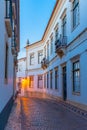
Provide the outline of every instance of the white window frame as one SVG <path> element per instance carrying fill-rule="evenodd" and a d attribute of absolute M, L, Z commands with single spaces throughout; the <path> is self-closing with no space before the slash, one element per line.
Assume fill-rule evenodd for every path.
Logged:
<path fill-rule="evenodd" d="M 41 62 L 43 58 L 43 50 L 39 51 L 38 52 L 38 64 L 41 64 Z"/>
<path fill-rule="evenodd" d="M 34 65 L 34 53 L 31 53 L 30 56 L 30 65 Z"/>

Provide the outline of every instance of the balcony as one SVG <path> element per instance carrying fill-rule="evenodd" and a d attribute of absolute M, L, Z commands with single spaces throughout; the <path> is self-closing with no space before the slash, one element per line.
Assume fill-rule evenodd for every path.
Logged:
<path fill-rule="evenodd" d="M 18 71 L 18 62 L 15 67 L 16 71 L 17 73 Z"/>
<path fill-rule="evenodd" d="M 13 15 L 12 16 L 15 21 L 16 18 L 16 7 L 15 2 L 12 2 L 12 9 Z"/>
<path fill-rule="evenodd" d="M 16 66 L 18 62 L 17 57 L 18 56 L 17 52 L 15 52 L 14 57 L 14 62 L 15 66 Z"/>
<path fill-rule="evenodd" d="M 49 64 L 48 60 L 44 57 L 41 62 L 41 68 L 46 69 L 48 66 L 48 62 Z"/>
<path fill-rule="evenodd" d="M 13 36 L 12 35 L 12 1 L 11 0 L 7 0 L 6 3 L 6 10 L 5 23 L 8 36 L 9 37 Z"/>
<path fill-rule="evenodd" d="M 67 37 L 65 36 L 61 36 L 57 41 L 56 39 L 55 46 L 55 51 L 60 58 L 64 55 L 65 55 L 66 51 L 67 39 Z"/>
<path fill-rule="evenodd" d="M 11 43 L 11 51 L 14 56 L 17 51 L 17 45 L 16 40 L 15 31 L 13 30 Z"/>
<path fill-rule="evenodd" d="M 13 36 L 12 35 L 12 28 L 10 18 L 6 17 L 5 18 L 5 23 L 8 36 L 9 37 Z"/>
<path fill-rule="evenodd" d="M 15 54 L 15 47 L 13 45 L 11 48 L 12 54 Z"/>
<path fill-rule="evenodd" d="M 13 56 L 15 54 L 17 50 L 16 49 L 16 44 L 13 40 L 12 43 L 11 49 Z"/>

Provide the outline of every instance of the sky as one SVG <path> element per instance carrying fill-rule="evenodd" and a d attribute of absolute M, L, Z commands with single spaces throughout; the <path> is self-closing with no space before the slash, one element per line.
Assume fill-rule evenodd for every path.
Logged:
<path fill-rule="evenodd" d="M 22 53 L 18 54 L 20 55 L 22 54 L 23 56 L 24 49 L 24 48 L 26 45 L 27 39 L 29 39 L 30 44 L 31 44 L 37 41 L 41 40 L 41 39 L 43 35 L 48 22 L 54 7 L 56 2 L 56 0 L 20 0 L 20 49 Z M 18 56 L 21 57 L 22 57 L 22 56 Z"/>

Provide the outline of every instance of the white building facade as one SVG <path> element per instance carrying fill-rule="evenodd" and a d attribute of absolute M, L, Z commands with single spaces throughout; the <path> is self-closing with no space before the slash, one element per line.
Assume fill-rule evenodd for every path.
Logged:
<path fill-rule="evenodd" d="M 79 0 L 58 0 L 55 6 L 47 26 L 41 41 L 31 44 L 26 46 L 26 62 L 27 78 L 29 79 L 28 90 L 31 91 L 45 93 L 49 95 L 51 95 L 60 99 L 68 102 L 75 105 L 79 106 L 79 107 L 87 110 L 87 59 L 87 21 L 86 13 L 87 11 L 86 4 L 87 6 L 87 1 Z"/>
<path fill-rule="evenodd" d="M 43 45 L 41 44 L 43 44 L 40 40 L 40 42 L 30 45 L 28 49 L 26 49 L 26 55 L 29 57 L 26 57 L 26 75 L 29 81 L 29 85 L 28 90 L 32 91 L 36 91 L 40 92 L 38 91 L 42 92 L 43 86 L 43 69 L 41 67 L 41 61 L 43 57 Z M 40 78 L 40 82 L 38 83 L 38 78 Z M 39 84 L 39 88 L 38 89 L 38 84 Z"/>
<path fill-rule="evenodd" d="M 24 96 L 24 90 L 26 85 L 27 87 L 27 83 L 26 72 L 26 57 L 22 57 L 24 58 L 19 58 L 18 61 L 18 68 L 16 80 L 16 87 L 18 92 L 21 93 L 21 96 Z"/>
<path fill-rule="evenodd" d="M 18 65 L 17 78 L 25 78 L 26 76 L 26 57 L 24 57 L 19 59 L 18 60 Z"/>
<path fill-rule="evenodd" d="M 16 28 L 15 28 L 18 22 L 19 21 L 15 21 L 18 20 L 19 16 L 18 10 L 17 9 L 19 5 L 19 0 L 16 2 L 17 1 L 7 0 L 1 0 L 0 3 L 0 36 L 0 130 L 3 130 L 5 126 L 5 124 L 9 115 L 9 113 L 11 109 L 13 102 L 14 97 L 16 93 L 16 78 L 17 60 L 17 55 L 19 48 L 19 32 L 17 32 L 16 33 Z M 16 40 L 15 38 L 14 34 L 15 36 L 16 34 Z M 19 27 L 18 26 L 18 31 L 19 31 Z M 16 46 L 15 44 L 16 42 Z"/>

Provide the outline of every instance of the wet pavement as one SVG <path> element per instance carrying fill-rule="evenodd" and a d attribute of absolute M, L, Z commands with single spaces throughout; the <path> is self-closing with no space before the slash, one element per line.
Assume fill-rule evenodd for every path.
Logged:
<path fill-rule="evenodd" d="M 21 128 L 23 130 L 87 130 L 87 120 L 84 119 L 78 115 L 77 115 L 74 113 L 69 111 L 63 107 L 58 102 L 56 105 L 55 101 L 51 101 L 46 99 L 30 98 L 21 98 L 21 125 L 22 123 Z"/>
<path fill-rule="evenodd" d="M 87 130 L 87 119 L 83 118 L 82 116 L 71 111 L 62 105 L 60 104 L 62 103 L 58 102 L 47 99 L 33 98 L 35 97 L 30 98 L 26 98 L 22 97 L 23 98 L 20 98 L 20 111 L 19 108 L 19 107 L 15 107 L 15 109 L 18 109 L 18 110 L 12 111 L 13 115 L 11 113 L 9 121 L 8 122 L 7 126 L 5 130 Z M 17 112 L 19 110 L 18 114 Z M 16 116 L 13 116 L 14 114 Z M 17 122 L 17 127 L 16 125 Z M 11 119 L 11 123 L 10 121 Z M 12 124 L 13 122 L 13 126 Z"/>
<path fill-rule="evenodd" d="M 10 114 L 7 124 L 5 130 L 21 130 L 21 110 L 20 97 L 18 97 L 15 101 Z"/>

